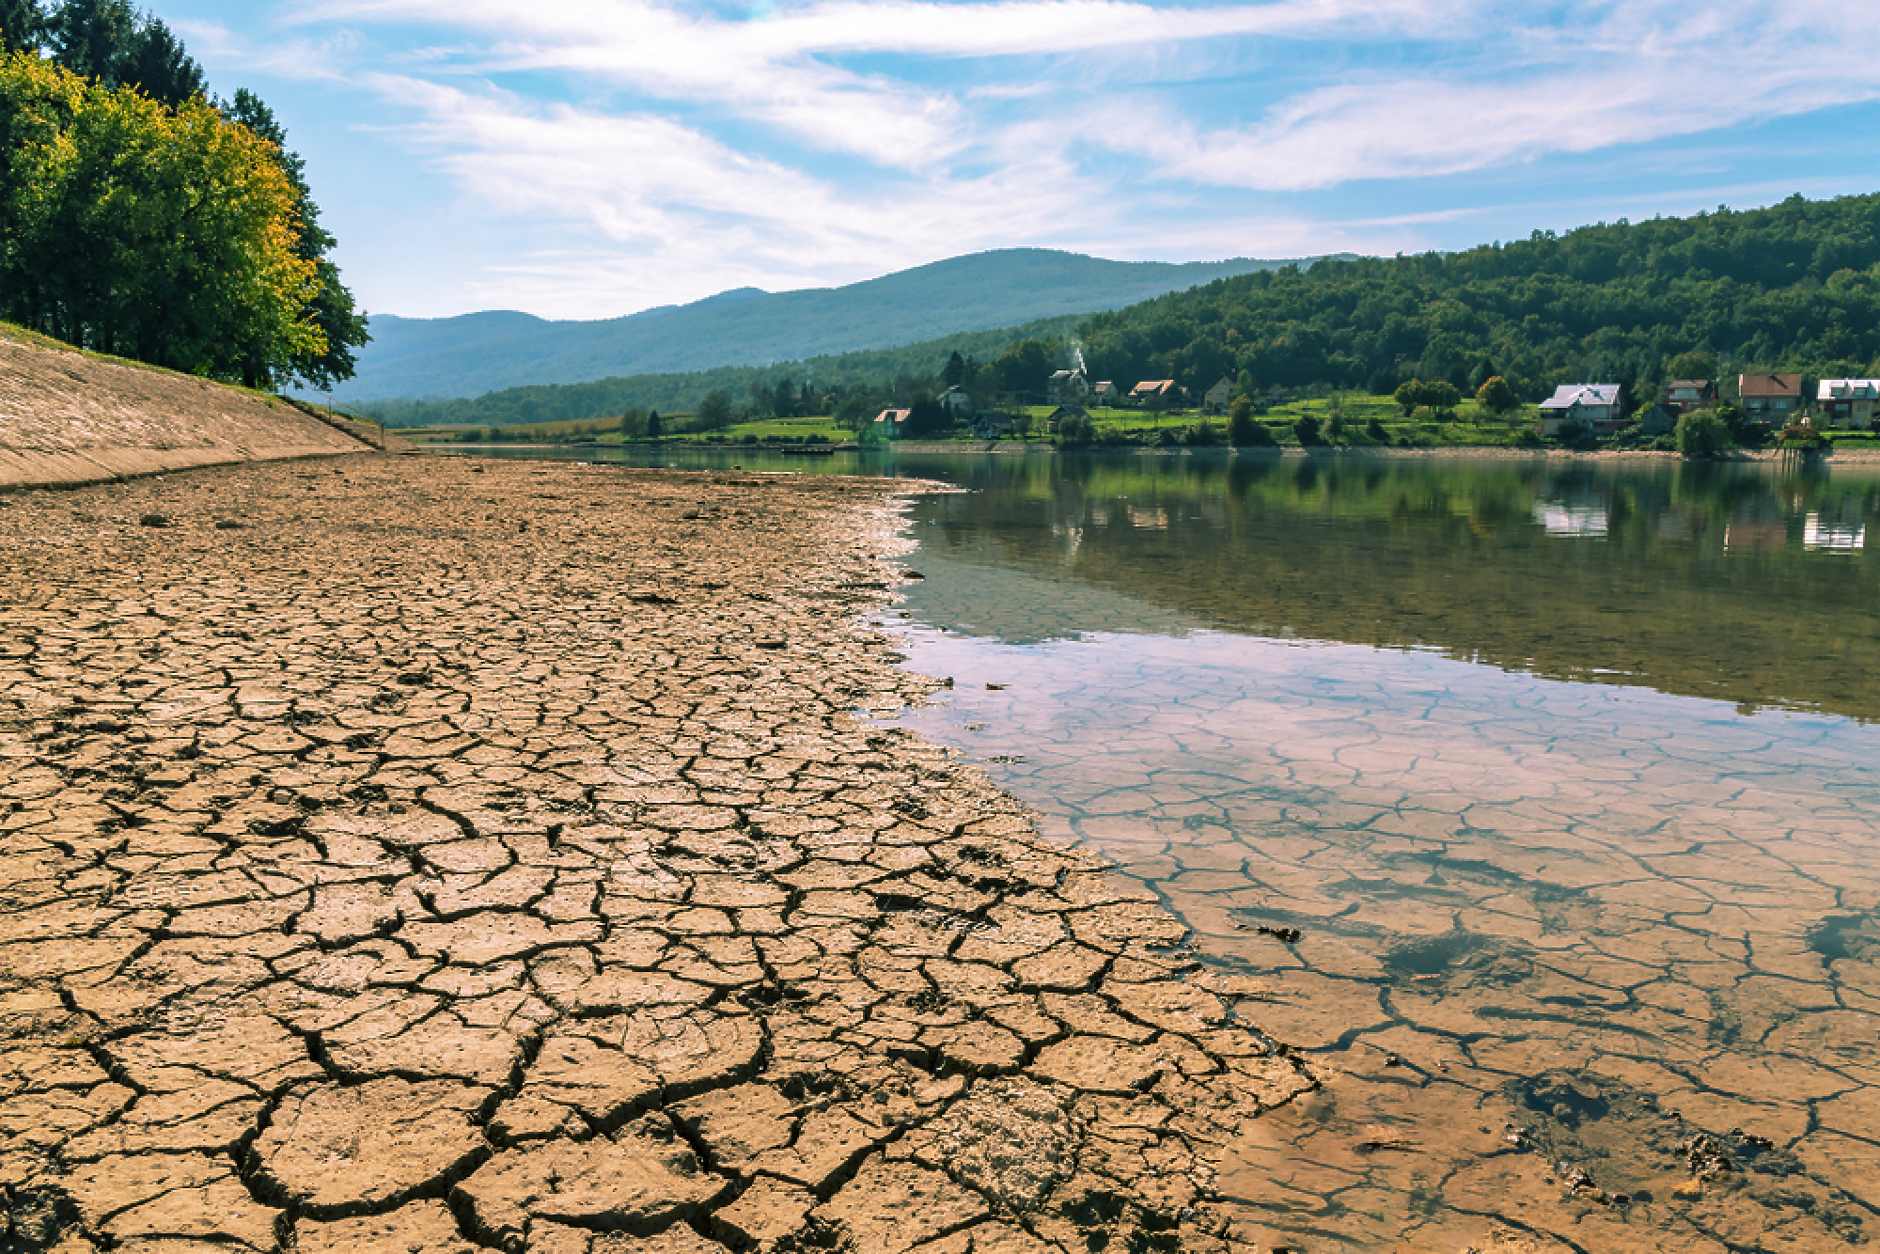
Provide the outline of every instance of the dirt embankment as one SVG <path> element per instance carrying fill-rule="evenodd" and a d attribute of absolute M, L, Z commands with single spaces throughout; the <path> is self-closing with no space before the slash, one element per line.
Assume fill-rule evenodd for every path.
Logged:
<path fill-rule="evenodd" d="M 362 441 L 286 404 L 204 380 L 97 359 L 71 350 L 34 344 L 0 331 L 0 491 L 26 486 L 72 486 L 197 467 L 359 453 L 366 447 Z"/>
<path fill-rule="evenodd" d="M 970 1254 L 1241 1250 L 1211 1164 L 1260 1114 L 1314 1086 L 1298 1057 L 1260 1029 L 1249 983 L 1198 971 L 1175 919 L 1082 853 L 1050 844 L 1011 798 L 939 749 L 855 715 L 920 698 L 933 684 L 891 666 L 887 639 L 859 617 L 901 583 L 893 482 L 812 476 L 676 475 L 567 465 L 366 457 L 335 464 L 239 467 L 0 499 L 0 1249 L 278 1254 L 727 1254 L 732 1251 Z"/>

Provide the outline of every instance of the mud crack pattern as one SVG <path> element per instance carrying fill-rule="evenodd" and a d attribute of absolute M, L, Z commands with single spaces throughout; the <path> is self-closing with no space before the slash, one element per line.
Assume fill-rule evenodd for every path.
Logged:
<path fill-rule="evenodd" d="M 1314 1086 L 1292 1053 L 1236 1014 L 1233 982 L 1199 972 L 1172 917 L 1087 856 L 1042 840 L 1018 805 L 933 746 L 858 718 L 923 696 L 856 612 L 885 601 L 898 577 L 894 484 L 364 457 L 0 498 L 0 1247 L 12 1250 L 538 1252 L 813 1250 L 980 1252 L 1230 1249 L 1211 1164 L 1244 1122 Z"/>

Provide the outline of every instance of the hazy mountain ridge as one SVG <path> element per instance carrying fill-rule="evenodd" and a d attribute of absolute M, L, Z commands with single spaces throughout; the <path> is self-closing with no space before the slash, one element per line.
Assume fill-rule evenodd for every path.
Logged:
<path fill-rule="evenodd" d="M 1198 263 L 1121 262 L 1043 249 L 1010 249 L 964 256 L 838 288 L 772 293 L 741 287 L 684 306 L 668 306 L 603 321 L 551 321 L 507 310 L 440 319 L 371 318 L 373 341 L 360 352 L 357 376 L 334 394 L 351 401 L 400 397 L 468 397 L 516 386 L 584 382 L 610 377 L 768 364 L 915 343 L 957 333 L 1009 326 L 1050 317 L 1110 310 L 1220 279 L 1295 264 L 1287 260 L 1236 259 Z"/>

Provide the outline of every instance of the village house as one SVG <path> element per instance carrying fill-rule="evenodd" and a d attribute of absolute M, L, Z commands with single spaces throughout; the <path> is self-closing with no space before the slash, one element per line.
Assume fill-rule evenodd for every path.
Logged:
<path fill-rule="evenodd" d="M 1155 405 L 1172 406 L 1179 397 L 1179 392 L 1173 380 L 1145 380 L 1137 384 L 1130 392 L 1130 398 L 1137 403 Z"/>
<path fill-rule="evenodd" d="M 947 411 L 950 417 L 956 417 L 973 412 L 974 407 L 972 399 L 962 388 L 955 386 L 946 389 L 936 399 Z"/>
<path fill-rule="evenodd" d="M 1746 419 L 1778 428 L 1785 427 L 1795 420 L 1800 411 L 1802 396 L 1802 378 L 1800 374 L 1770 374 L 1745 374 L 1739 376 L 1739 399 Z"/>
<path fill-rule="evenodd" d="M 1094 385 L 1091 392 L 1091 398 L 1094 403 L 1101 406 L 1113 406 L 1122 398 L 1122 394 L 1113 381 L 1102 381 Z"/>
<path fill-rule="evenodd" d="M 1051 375 L 1047 383 L 1047 403 L 1054 405 L 1081 402 L 1089 396 L 1088 381 L 1080 370 L 1060 370 Z"/>
<path fill-rule="evenodd" d="M 1559 385 L 1552 397 L 1539 405 L 1542 436 L 1555 436 L 1573 427 L 1587 427 L 1595 433 L 1609 433 L 1624 427 L 1623 386 L 1618 384 Z"/>
<path fill-rule="evenodd" d="M 1830 428 L 1867 430 L 1873 428 L 1876 410 L 1880 410 L 1880 379 L 1822 379 L 1818 386 L 1818 399 L 1823 416 L 1823 425 Z"/>
<path fill-rule="evenodd" d="M 1203 408 L 1214 414 L 1224 413 L 1231 398 L 1236 381 L 1225 373 L 1205 390 L 1202 398 Z"/>
<path fill-rule="evenodd" d="M 1656 436 L 1669 434 L 1674 430 L 1678 415 L 1661 402 L 1648 407 L 1635 417 L 1643 435 Z"/>
<path fill-rule="evenodd" d="M 973 417 L 969 430 L 974 439 L 994 439 L 1012 434 L 1013 422 L 1010 416 L 996 411 L 981 411 Z"/>
<path fill-rule="evenodd" d="M 874 421 L 876 433 L 886 439 L 901 439 L 903 428 L 911 413 L 910 409 L 902 409 L 886 409 L 880 412 Z"/>
<path fill-rule="evenodd" d="M 1670 380 L 1664 386 L 1659 403 L 1665 410 L 1675 416 L 1714 405 L 1717 399 L 1717 388 L 1714 380 L 1686 380 Z"/>

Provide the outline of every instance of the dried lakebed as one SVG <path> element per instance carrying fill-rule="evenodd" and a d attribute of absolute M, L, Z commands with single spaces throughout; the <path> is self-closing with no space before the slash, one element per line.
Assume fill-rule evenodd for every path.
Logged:
<path fill-rule="evenodd" d="M 1173 916 L 1085 854 L 1043 840 L 1019 805 L 933 745 L 863 720 L 924 696 L 857 612 L 886 600 L 900 575 L 891 484 L 362 457 L 336 463 L 244 467 L 122 485 L 0 498 L 0 1249 L 86 1251 L 694 1252 L 722 1249 L 977 1252 L 1242 1249 L 1215 1194 L 1214 1162 L 1259 1116 L 1313 1088 L 1305 1065 L 1262 1030 L 1251 980 L 1196 969 Z"/>

